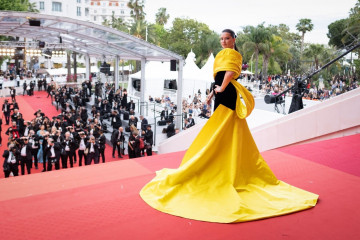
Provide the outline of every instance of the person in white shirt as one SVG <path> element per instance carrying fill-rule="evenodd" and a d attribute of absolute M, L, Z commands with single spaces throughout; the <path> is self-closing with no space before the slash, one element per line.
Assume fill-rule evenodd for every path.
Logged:
<path fill-rule="evenodd" d="M 99 147 L 98 143 L 95 142 L 95 137 L 91 136 L 90 139 L 87 144 L 86 147 L 88 150 L 88 152 L 86 160 L 85 165 L 90 165 L 93 160 L 95 164 L 98 164 L 99 162 Z"/>
<path fill-rule="evenodd" d="M 86 145 L 88 141 L 88 139 L 84 132 L 79 132 L 79 142 L 78 140 L 79 146 L 78 154 L 79 160 L 79 166 L 82 166 L 82 161 L 83 163 L 82 159 L 84 158 L 84 165 L 86 162 L 86 157 L 84 153 L 85 149 L 86 149 Z"/>
<path fill-rule="evenodd" d="M 30 174 L 31 174 L 32 156 L 31 149 L 31 145 L 28 140 L 28 138 L 23 138 L 25 137 L 21 138 L 20 157 L 21 171 L 21 175 L 24 175 L 25 173 L 25 167 L 26 165 L 27 173 Z"/>

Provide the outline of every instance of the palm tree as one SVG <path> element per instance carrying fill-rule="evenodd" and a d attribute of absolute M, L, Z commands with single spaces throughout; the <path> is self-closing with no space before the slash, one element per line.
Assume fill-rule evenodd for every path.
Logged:
<path fill-rule="evenodd" d="M 36 2 L 31 3 L 27 0 L 26 0 L 28 8 L 28 12 L 39 12 L 38 8 L 37 10 Z"/>
<path fill-rule="evenodd" d="M 259 54 L 262 50 L 266 48 L 266 43 L 270 40 L 272 35 L 269 29 L 265 28 L 262 24 L 255 27 L 250 26 L 249 33 L 249 41 L 243 44 L 243 48 L 244 52 L 253 51 L 255 55 L 255 80 L 259 79 L 258 78 L 258 68 Z"/>
<path fill-rule="evenodd" d="M 306 32 L 308 32 L 312 31 L 314 26 L 311 21 L 311 19 L 300 19 L 298 24 L 296 25 L 296 29 L 300 32 L 302 33 L 301 51 L 301 53 L 303 52 L 304 48 L 304 37 Z"/>
<path fill-rule="evenodd" d="M 146 21 L 142 20 L 135 20 L 135 21 L 131 27 L 130 32 L 132 35 L 144 40 L 146 40 L 152 43 L 156 43 L 156 38 L 153 27 L 152 25 L 148 25 Z"/>
<path fill-rule="evenodd" d="M 324 53 L 325 49 L 324 45 L 318 44 L 310 44 L 308 48 L 304 50 L 304 55 L 309 58 L 313 58 L 314 62 L 315 70 L 316 70 L 319 68 L 320 64 L 320 58 L 323 53 Z"/>
<path fill-rule="evenodd" d="M 146 15 L 144 11 L 144 1 L 142 0 L 130 0 L 127 5 L 131 10 L 130 13 L 131 17 L 135 19 L 133 20 L 144 20 Z"/>
<path fill-rule="evenodd" d="M 170 17 L 170 15 L 166 13 L 166 8 L 159 8 L 158 11 L 158 13 L 156 13 L 156 23 L 163 26 L 165 25 Z"/>
<path fill-rule="evenodd" d="M 273 60 L 272 63 L 278 59 L 283 59 L 288 60 L 291 58 L 291 54 L 289 51 L 289 46 L 285 43 L 283 41 L 281 37 L 273 35 L 271 39 L 271 40 L 266 43 L 265 43 L 262 53 L 263 51 L 263 72 L 262 70 L 263 75 L 263 79 L 267 80 L 268 72 L 268 68 L 270 60 Z"/>
<path fill-rule="evenodd" d="M 106 18 L 102 24 L 109 27 L 125 32 L 128 32 L 128 27 L 129 27 L 127 23 L 121 18 L 116 18 L 113 13 L 110 21 L 107 19 Z"/>

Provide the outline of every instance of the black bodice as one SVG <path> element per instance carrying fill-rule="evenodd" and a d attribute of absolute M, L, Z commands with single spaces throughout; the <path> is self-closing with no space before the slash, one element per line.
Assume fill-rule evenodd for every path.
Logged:
<path fill-rule="evenodd" d="M 230 82 L 227 86 L 223 92 L 215 94 L 215 97 L 214 112 L 220 103 L 221 104 L 233 110 L 235 110 L 236 105 L 237 95 L 236 90 L 232 83 Z M 221 86 L 222 83 L 226 72 L 225 71 L 221 71 L 220 73 L 219 71 L 215 77 L 215 85 Z"/>

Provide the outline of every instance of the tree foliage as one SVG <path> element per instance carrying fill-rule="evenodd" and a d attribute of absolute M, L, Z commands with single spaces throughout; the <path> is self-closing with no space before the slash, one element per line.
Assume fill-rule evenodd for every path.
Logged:
<path fill-rule="evenodd" d="M 131 10 L 130 9 L 130 14 L 133 19 L 134 17 L 134 20 L 144 20 L 145 18 L 146 12 L 145 14 L 144 9 L 145 5 L 144 0 L 130 0 L 127 5 Z"/>
<path fill-rule="evenodd" d="M 306 32 L 309 32 L 313 30 L 314 25 L 312 23 L 311 19 L 304 18 L 306 19 L 300 19 L 298 24 L 296 25 L 296 29 L 300 32 L 302 33 L 301 40 L 301 52 L 303 52 L 304 46 L 304 37 Z"/>
<path fill-rule="evenodd" d="M 166 8 L 160 8 L 156 14 L 156 23 L 160 25 L 161 25 L 165 26 L 163 25 L 167 24 L 168 20 L 170 17 L 170 15 L 166 13 Z"/>

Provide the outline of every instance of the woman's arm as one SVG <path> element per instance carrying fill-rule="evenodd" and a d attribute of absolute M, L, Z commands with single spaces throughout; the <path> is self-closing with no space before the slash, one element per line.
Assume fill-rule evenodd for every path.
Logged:
<path fill-rule="evenodd" d="M 227 86 L 233 78 L 234 74 L 234 72 L 230 71 L 226 71 L 224 78 L 224 79 L 221 86 L 215 85 L 215 89 L 214 90 L 215 94 L 219 92 L 223 92 Z"/>

